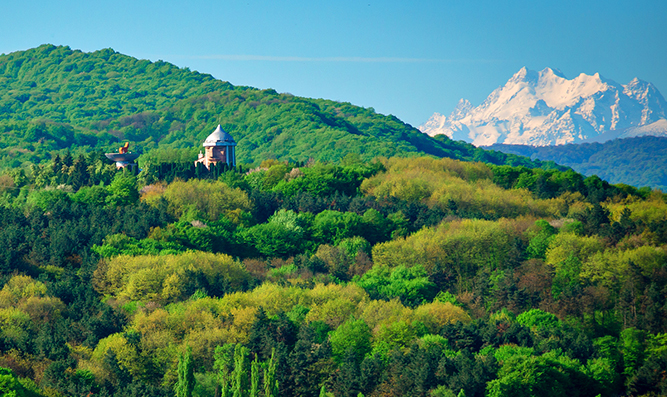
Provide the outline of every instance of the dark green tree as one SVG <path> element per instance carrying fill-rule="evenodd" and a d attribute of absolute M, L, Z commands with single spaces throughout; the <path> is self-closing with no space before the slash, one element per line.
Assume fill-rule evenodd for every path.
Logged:
<path fill-rule="evenodd" d="M 77 159 L 74 161 L 71 173 L 68 180 L 68 184 L 72 186 L 74 190 L 78 190 L 82 187 L 88 185 L 90 178 L 88 167 L 85 157 L 83 155 L 79 155 Z"/>

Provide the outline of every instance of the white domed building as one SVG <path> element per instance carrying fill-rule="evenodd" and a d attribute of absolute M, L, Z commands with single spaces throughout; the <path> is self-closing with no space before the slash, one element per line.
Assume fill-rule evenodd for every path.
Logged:
<path fill-rule="evenodd" d="M 210 168 L 211 163 L 217 166 L 224 163 L 231 167 L 236 166 L 235 148 L 237 144 L 231 135 L 223 130 L 219 124 L 214 132 L 209 135 L 203 143 L 204 153 L 200 151 L 198 159 L 195 162 L 195 166 L 199 163 L 203 163 L 206 168 Z"/>

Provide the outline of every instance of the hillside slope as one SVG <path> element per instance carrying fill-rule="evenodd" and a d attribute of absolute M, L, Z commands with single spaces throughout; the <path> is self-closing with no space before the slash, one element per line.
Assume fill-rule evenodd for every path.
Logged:
<path fill-rule="evenodd" d="M 587 175 L 596 175 L 612 183 L 623 183 L 635 186 L 647 186 L 667 190 L 667 138 L 661 137 L 646 136 L 635 138 L 619 139 L 602 143 L 589 143 L 539 147 L 523 145 L 507 145 L 497 144 L 487 147 L 493 150 L 529 157 L 545 161 L 552 161 L 572 168 L 578 172 Z"/>
<path fill-rule="evenodd" d="M 514 156 L 485 152 L 470 145 L 426 136 L 395 117 L 378 114 L 372 109 L 328 100 L 303 98 L 277 92 L 233 85 L 203 74 L 160 61 L 139 60 L 107 49 L 89 53 L 51 45 L 43 45 L 37 48 L 0 56 L 0 167 L 16 167 L 28 162 L 35 163 L 51 158 L 53 151 L 98 149 L 111 150 L 122 140 L 133 141 L 133 151 L 145 152 L 154 149 L 184 149 L 194 157 L 203 139 L 220 123 L 238 142 L 237 154 L 240 162 L 251 163 L 270 158 L 302 161 L 311 158 L 319 160 L 336 160 L 352 153 L 366 160 L 379 156 L 410 155 L 425 153 L 439 157 L 533 166 L 539 164 Z"/>
<path fill-rule="evenodd" d="M 464 395 L 519 396 L 518 389 L 551 390 L 576 382 L 586 392 L 543 395 L 592 396 L 665 395 L 667 363 L 667 201 L 662 193 L 612 186 L 596 177 L 584 178 L 577 173 L 484 164 L 423 156 L 339 165 L 316 163 L 300 166 L 273 161 L 268 168 L 249 173 L 230 170 L 214 179 L 209 173 L 143 186 L 144 172 L 137 177 L 112 167 L 86 166 L 90 159 L 70 156 L 40 165 L 0 196 L 0 390 L 0 396 L 104 396 L 171 397 L 182 383 L 184 362 L 192 362 L 194 396 L 213 397 L 229 386 L 230 372 L 274 391 L 264 396 L 305 397 L 334 396 L 447 396 Z M 545 367 L 557 376 L 529 376 Z"/>

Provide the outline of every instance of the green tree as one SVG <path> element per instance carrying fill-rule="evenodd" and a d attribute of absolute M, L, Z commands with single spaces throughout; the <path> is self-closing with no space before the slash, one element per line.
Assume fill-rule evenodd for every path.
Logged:
<path fill-rule="evenodd" d="M 340 363 L 350 351 L 353 355 L 359 364 L 363 359 L 371 350 L 371 332 L 366 322 L 362 319 L 351 319 L 340 326 L 330 334 L 330 342 L 333 356 Z"/>
<path fill-rule="evenodd" d="M 355 213 L 349 212 L 342 212 L 329 210 L 325 210 L 317 215 L 313 222 L 313 235 L 318 241 L 324 244 L 331 244 L 336 245 L 342 240 L 350 237 L 363 235 L 364 225 L 362 217 Z"/>
<path fill-rule="evenodd" d="M 84 156 L 80 155 L 74 162 L 71 173 L 69 177 L 68 184 L 72 186 L 75 191 L 89 183 L 90 176 L 88 170 L 88 165 Z"/>
<path fill-rule="evenodd" d="M 275 357 L 275 348 L 273 348 L 271 352 L 271 356 L 264 370 L 264 397 L 278 397 L 278 383 L 276 379 L 276 365 L 277 363 Z"/>
<path fill-rule="evenodd" d="M 184 355 L 182 352 L 179 357 L 177 374 L 178 372 L 178 379 L 175 387 L 176 397 L 192 397 L 192 393 L 195 387 L 194 368 L 192 361 L 192 350 L 189 345 Z"/>
<path fill-rule="evenodd" d="M 560 327 L 560 321 L 555 315 L 551 313 L 545 312 L 539 309 L 532 309 L 528 311 L 523 313 L 522 313 L 515 318 L 519 324 L 532 328 L 537 329 L 553 330 L 552 329 Z"/>
<path fill-rule="evenodd" d="M 20 382 L 11 369 L 0 367 L 0 395 L 8 397 L 40 397 L 40 395 L 36 393 L 31 390 L 26 389 Z"/>
<path fill-rule="evenodd" d="M 235 348 L 234 344 L 223 344 L 225 345 L 215 347 L 214 358 L 214 370 L 216 368 L 221 392 L 221 397 L 232 397 L 232 375 L 234 368 L 234 356 Z"/>
<path fill-rule="evenodd" d="M 631 377 L 639 367 L 641 367 L 645 358 L 645 334 L 643 331 L 633 328 L 627 328 L 621 332 L 619 341 L 622 354 L 623 354 L 623 362 L 624 368 L 623 372 L 626 377 Z"/>
<path fill-rule="evenodd" d="M 137 187 L 136 177 L 128 172 L 119 172 L 108 187 L 109 194 L 106 198 L 107 205 L 113 207 L 130 205 L 136 203 L 139 198 L 139 193 Z"/>
<path fill-rule="evenodd" d="M 457 395 L 451 390 L 447 387 L 443 385 L 441 385 L 436 388 L 431 390 L 429 393 L 429 397 L 457 397 Z"/>
<path fill-rule="evenodd" d="M 174 216 L 189 221 L 196 219 L 210 221 L 219 221 L 223 216 L 239 224 L 243 211 L 249 211 L 252 205 L 246 193 L 238 188 L 231 188 L 223 182 L 192 179 L 188 181 L 176 181 L 167 186 L 163 195 L 169 203 L 169 209 Z M 159 195 L 149 201 L 158 204 Z"/>
<path fill-rule="evenodd" d="M 600 385 L 588 376 L 583 370 L 578 361 L 553 354 L 546 354 L 542 356 L 527 356 L 517 355 L 511 356 L 504 361 L 496 379 L 487 384 L 487 396 L 492 397 L 545 397 L 596 396 L 600 391 Z"/>
<path fill-rule="evenodd" d="M 544 259 L 545 257 L 546 251 L 553 237 L 558 231 L 545 220 L 539 220 L 535 222 L 534 229 L 529 232 L 530 241 L 526 251 L 529 258 L 539 258 Z"/>
<path fill-rule="evenodd" d="M 371 249 L 371 245 L 367 240 L 362 237 L 355 236 L 355 237 L 348 238 L 341 240 L 337 246 L 347 255 L 350 260 L 354 260 L 357 255 L 362 252 L 370 256 Z"/>
<path fill-rule="evenodd" d="M 249 350 L 240 344 L 237 344 L 234 352 L 234 370 L 232 374 L 232 383 L 233 397 L 247 397 L 249 388 L 248 369 L 249 364 L 248 359 Z"/>
<path fill-rule="evenodd" d="M 260 372 L 259 374 L 260 365 L 256 354 L 251 366 L 251 380 L 249 397 L 259 397 L 259 384 Z"/>
<path fill-rule="evenodd" d="M 286 258 L 301 253 L 305 249 L 307 241 L 305 241 L 308 220 L 306 215 L 297 214 L 290 210 L 280 210 L 270 217 L 267 223 L 256 225 L 241 232 L 241 234 L 247 243 L 253 246 L 263 255 L 269 257 L 282 257 Z"/>
<path fill-rule="evenodd" d="M 419 265 L 408 267 L 402 265 L 392 269 L 382 266 L 377 266 L 367 272 L 360 278 L 355 278 L 357 284 L 366 290 L 372 298 L 389 300 L 395 298 L 399 298 L 404 305 L 416 306 L 424 301 L 428 301 L 432 300 L 436 293 L 435 284 L 429 280 L 428 276 L 423 266 Z"/>
<path fill-rule="evenodd" d="M 39 208 L 43 211 L 48 211 L 54 207 L 54 205 L 60 201 L 65 202 L 69 202 L 71 199 L 70 195 L 64 190 L 60 189 L 41 189 L 29 193 L 27 200 L 28 204 Z"/>
<path fill-rule="evenodd" d="M 81 188 L 74 194 L 71 197 L 73 201 L 89 205 L 92 207 L 101 207 L 105 205 L 106 199 L 109 194 L 108 189 L 103 186 L 96 185 L 90 187 L 84 186 Z"/>

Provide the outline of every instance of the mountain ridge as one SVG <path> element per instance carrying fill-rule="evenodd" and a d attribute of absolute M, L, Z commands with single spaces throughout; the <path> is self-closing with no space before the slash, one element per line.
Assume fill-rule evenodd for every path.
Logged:
<path fill-rule="evenodd" d="M 612 130 L 623 130 L 650 125 L 667 118 L 667 102 L 654 85 L 636 78 L 626 85 L 621 85 L 596 73 L 591 76 L 582 73 L 569 81 L 560 71 L 548 68 L 538 72 L 523 67 L 502 86 L 493 91 L 479 106 L 473 107 L 468 100 L 462 99 L 448 117 L 436 112 L 419 130 L 431 136 L 443 134 L 451 138 L 485 146 L 496 143 L 533 145 L 540 146 L 581 142 Z"/>

